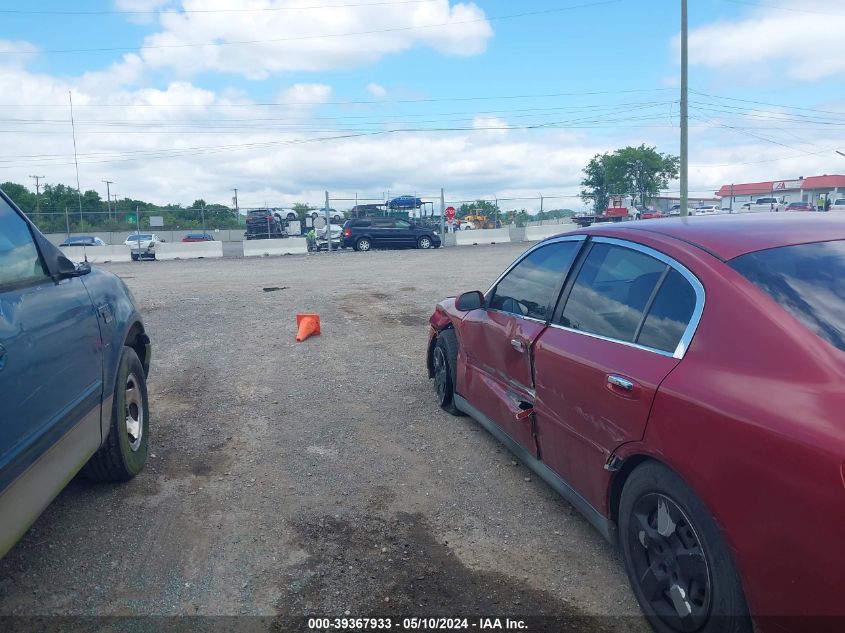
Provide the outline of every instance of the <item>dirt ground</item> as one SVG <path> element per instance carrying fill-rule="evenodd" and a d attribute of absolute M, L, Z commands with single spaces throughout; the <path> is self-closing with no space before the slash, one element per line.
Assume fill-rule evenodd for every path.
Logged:
<path fill-rule="evenodd" d="M 454 418 L 438 409 L 424 366 L 427 319 L 437 299 L 465 290 L 486 288 L 527 245 L 513 244 L 420 251 L 318 254 L 274 258 L 147 262 L 104 266 L 127 281 L 139 304 L 155 348 L 149 389 L 152 417 L 151 456 L 147 469 L 128 485 L 94 485 L 75 479 L 0 564 L 0 615 L 234 615 L 267 616 L 260 626 L 277 630 L 308 630 L 302 616 L 554 616 L 574 630 L 630 630 L 644 626 L 632 618 L 584 616 L 631 616 L 639 613 L 617 554 L 577 512 L 534 476 L 470 418 Z M 322 336 L 296 344 L 295 313 L 318 312 L 322 319 Z"/>

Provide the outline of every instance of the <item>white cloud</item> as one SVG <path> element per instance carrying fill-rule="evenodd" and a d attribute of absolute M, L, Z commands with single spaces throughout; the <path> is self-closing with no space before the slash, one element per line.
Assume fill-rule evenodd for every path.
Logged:
<path fill-rule="evenodd" d="M 761 72 L 773 79 L 786 75 L 793 80 L 808 82 L 845 75 L 845 47 L 839 45 L 840 34 L 845 31 L 845 13 L 840 0 L 779 0 L 778 5 L 789 10 L 778 10 L 766 7 L 754 8 L 746 18 L 738 20 L 724 20 L 691 30 L 689 37 L 690 63 L 712 68 L 726 68 L 744 72 L 746 76 Z"/>
<path fill-rule="evenodd" d="M 484 52 L 493 31 L 482 10 L 473 3 L 451 5 L 449 0 L 434 0 L 418 3 L 333 7 L 322 10 L 278 10 L 303 6 L 296 0 L 181 0 L 185 11 L 202 10 L 198 13 L 165 12 L 160 15 L 161 31 L 146 38 L 140 54 L 146 65 L 155 69 L 171 69 L 185 77 L 208 71 L 231 73 L 258 80 L 283 72 L 341 69 L 372 63 L 387 55 L 405 51 L 417 46 L 430 47 L 444 54 L 457 55 L 476 55 Z M 212 45 L 221 42 L 250 42 L 246 44 Z M 208 12 L 213 9 L 240 9 L 238 11 Z M 266 9 L 262 11 L 239 11 L 249 8 Z M 348 33 L 365 33 L 353 36 L 344 36 Z"/>
<path fill-rule="evenodd" d="M 2 56 L 5 64 L 9 66 L 20 67 L 24 66 L 36 56 L 38 48 L 30 42 L 19 40 L 15 41 L 0 38 L 0 50 L 9 53 Z"/>
<path fill-rule="evenodd" d="M 376 83 L 369 83 L 366 87 L 367 91 L 376 99 L 382 99 L 387 96 L 387 90 L 382 86 Z"/>
<path fill-rule="evenodd" d="M 327 101 L 331 94 L 332 90 L 330 86 L 323 84 L 295 84 L 279 92 L 278 101 L 281 103 L 307 105 L 318 105 Z"/>

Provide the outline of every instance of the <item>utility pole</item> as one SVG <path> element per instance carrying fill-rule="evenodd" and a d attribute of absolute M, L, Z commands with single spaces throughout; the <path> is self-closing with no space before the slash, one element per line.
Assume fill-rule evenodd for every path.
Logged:
<path fill-rule="evenodd" d="M 45 176 L 32 175 L 28 176 L 36 181 L 36 213 L 40 213 L 40 180 L 46 177 Z"/>
<path fill-rule="evenodd" d="M 731 213 L 731 215 L 733 210 L 734 194 L 734 184 L 731 184 L 730 189 L 730 196 L 729 213 Z"/>
<path fill-rule="evenodd" d="M 108 216 L 110 220 L 112 215 L 110 200 L 111 200 L 110 195 L 110 184 L 114 184 L 114 181 L 103 180 L 101 181 L 107 185 L 107 204 Z"/>
<path fill-rule="evenodd" d="M 680 216 L 688 216 L 688 47 L 687 0 L 681 0 L 681 82 L 680 115 L 681 136 L 680 141 Z"/>
<path fill-rule="evenodd" d="M 72 92 L 70 90 L 69 93 L 70 115 L 72 129 L 75 164 L 76 171 L 77 187 L 78 201 L 80 217 L 80 231 L 82 231 L 83 217 L 81 192 L 79 174 L 77 148 L 75 133 L 75 126 L 73 114 Z"/>
<path fill-rule="evenodd" d="M 238 197 L 237 198 L 238 191 L 237 187 L 233 189 L 234 193 L 234 197 L 233 199 L 235 208 L 236 216 L 240 215 L 239 214 Z"/>
<path fill-rule="evenodd" d="M 440 208 L 441 212 L 440 217 L 440 231 L 442 243 L 445 244 L 445 234 L 446 230 L 445 219 L 445 193 L 443 188 L 441 188 L 440 201 Z"/>
<path fill-rule="evenodd" d="M 327 249 L 328 253 L 332 253 L 331 232 L 330 203 L 329 193 L 326 189 L 325 196 L 325 207 L 326 229 Z"/>

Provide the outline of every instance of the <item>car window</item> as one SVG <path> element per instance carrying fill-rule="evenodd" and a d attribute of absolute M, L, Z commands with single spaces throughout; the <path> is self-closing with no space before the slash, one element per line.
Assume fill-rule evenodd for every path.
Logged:
<path fill-rule="evenodd" d="M 412 225 L 408 222 L 404 220 L 399 219 L 395 219 L 394 224 L 395 228 L 402 229 L 410 229 Z"/>
<path fill-rule="evenodd" d="M 635 342 L 644 346 L 672 353 L 676 350 L 695 310 L 696 302 L 696 294 L 690 283 L 676 269 L 671 269 L 661 285 L 650 308 L 639 334 Z"/>
<path fill-rule="evenodd" d="M 369 220 L 355 220 L 351 225 L 351 226 L 358 227 L 368 227 L 372 225 L 372 222 Z"/>
<path fill-rule="evenodd" d="M 380 218 L 373 218 L 372 225 L 376 227 L 387 228 L 391 228 L 394 226 L 394 222 L 393 218 L 385 217 Z"/>
<path fill-rule="evenodd" d="M 38 280 L 46 276 L 39 254 L 27 224 L 5 201 L 0 200 L 0 287 Z"/>
<path fill-rule="evenodd" d="M 666 264 L 638 251 L 620 246 L 596 242 L 591 249 L 579 273 L 558 324 L 578 330 L 623 341 L 633 342 L 646 307 L 662 274 L 666 268 Z"/>
<path fill-rule="evenodd" d="M 132 234 L 134 235 L 130 235 L 128 239 L 134 240 L 137 241 L 142 241 L 151 240 L 152 236 L 148 234 Z"/>
<path fill-rule="evenodd" d="M 570 268 L 582 243 L 578 241 L 568 241 L 551 244 L 537 249 L 520 261 L 496 286 L 489 301 L 489 306 L 493 309 L 545 321 L 550 316 L 557 298 L 555 292 Z"/>
<path fill-rule="evenodd" d="M 734 269 L 767 293 L 785 309 L 817 335 L 840 349 L 845 351 L 845 239 L 827 242 L 803 244 L 776 248 L 743 255 L 729 262 Z"/>

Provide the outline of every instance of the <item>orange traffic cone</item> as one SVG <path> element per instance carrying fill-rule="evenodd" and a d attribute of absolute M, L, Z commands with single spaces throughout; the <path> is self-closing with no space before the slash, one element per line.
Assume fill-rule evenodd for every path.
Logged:
<path fill-rule="evenodd" d="M 297 314 L 296 317 L 298 329 L 298 333 L 296 337 L 296 342 L 301 342 L 313 335 L 320 335 L 321 331 L 320 326 L 320 318 L 318 314 Z"/>

